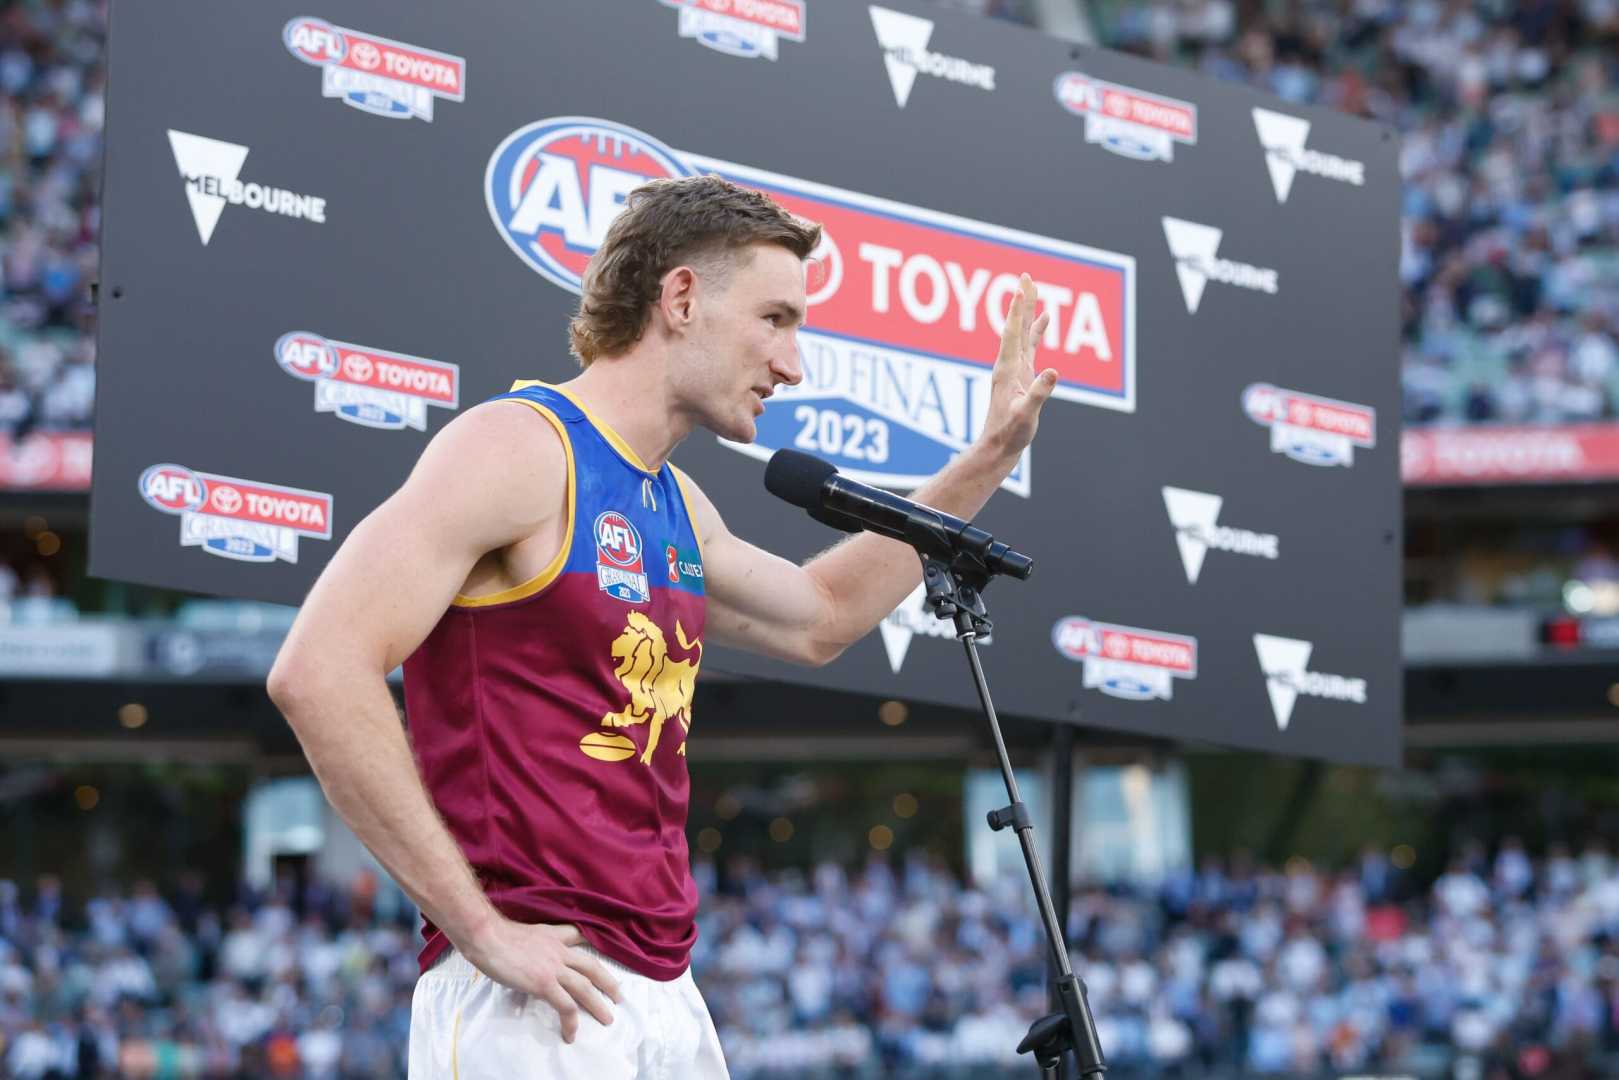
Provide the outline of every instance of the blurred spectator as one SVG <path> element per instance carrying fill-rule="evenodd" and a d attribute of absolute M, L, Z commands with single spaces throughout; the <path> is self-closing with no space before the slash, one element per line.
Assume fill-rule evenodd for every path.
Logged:
<path fill-rule="evenodd" d="M 1510 1075 L 1612 1075 L 1619 1043 L 1619 868 L 1600 842 L 1534 857 L 1509 836 L 1492 855 L 1476 845 L 1456 855 L 1430 889 L 1394 905 L 1367 890 L 1382 874 L 1368 851 L 1354 868 L 1331 874 L 1295 859 L 1285 872 L 1207 860 L 1200 877 L 1241 876 L 1251 884 L 1180 903 L 1179 889 L 1080 888 L 1070 912 L 1071 943 L 1110 1063 L 1120 1075 L 1333 1075 L 1347 1070 L 1459 1076 L 1508 1050 L 1542 1064 Z M 376 881 L 359 881 L 348 894 L 316 881 L 298 898 L 286 883 L 265 896 L 244 895 L 225 917 L 199 902 L 195 872 L 169 897 L 145 881 L 64 907 L 56 882 L 42 878 L 29 893 L 0 881 L 0 1060 L 10 1076 L 185 1076 L 402 1077 L 417 945 L 412 916 L 373 916 Z M 1045 1011 L 1045 946 L 1025 881 L 1008 877 L 981 889 L 963 885 L 932 859 L 915 853 L 898 861 L 879 855 L 852 874 L 833 864 L 766 875 L 743 859 L 723 869 L 701 863 L 699 880 L 736 885 L 703 897 L 693 964 L 739 1080 L 767 1076 L 1015 1076 L 1029 1069 L 1013 1048 Z M 195 930 L 182 930 L 177 912 L 191 908 Z"/>
<path fill-rule="evenodd" d="M 93 314 L 88 291 L 98 266 L 99 192 L 104 113 L 106 0 L 57 0 L 6 6 L 0 14 L 0 434 L 19 435 L 31 430 L 75 430 L 89 428 L 94 394 Z"/>
<path fill-rule="evenodd" d="M 1443 3 L 1438 0 L 1327 0 L 1285 5 L 1243 5 L 1240 25 L 1233 0 L 1161 0 L 1115 7 L 1099 28 L 1105 44 L 1250 85 L 1292 101 L 1336 108 L 1392 125 L 1402 133 L 1403 240 L 1405 420 L 1412 424 L 1588 422 L 1613 419 L 1619 412 L 1619 52 L 1619 7 L 1610 0 L 1520 5 Z"/>

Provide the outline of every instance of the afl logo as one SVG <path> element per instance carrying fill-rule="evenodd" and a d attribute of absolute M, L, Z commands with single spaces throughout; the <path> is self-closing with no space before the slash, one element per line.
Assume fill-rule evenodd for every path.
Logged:
<path fill-rule="evenodd" d="M 608 511 L 599 515 L 594 524 L 594 532 L 599 553 L 613 565 L 628 569 L 640 569 L 642 552 L 641 539 L 634 525 L 618 512 Z"/>
<path fill-rule="evenodd" d="M 1064 617 L 1053 627 L 1052 636 L 1053 645 L 1063 656 L 1075 661 L 1083 661 L 1090 652 L 1094 634 L 1088 620 L 1074 617 Z"/>
<path fill-rule="evenodd" d="M 335 27 L 321 19 L 310 17 L 296 17 L 288 22 L 283 29 L 283 39 L 286 46 L 293 55 L 307 63 L 318 66 L 341 63 L 347 55 L 347 37 Z"/>
<path fill-rule="evenodd" d="M 300 379 L 313 380 L 331 377 L 336 371 L 336 355 L 324 338 L 309 332 L 295 331 L 284 334 L 277 340 L 274 350 L 278 364 L 288 373 Z"/>
<path fill-rule="evenodd" d="M 584 268 L 633 189 L 650 180 L 689 176 L 690 172 L 671 149 L 639 131 L 610 121 L 583 117 L 559 117 L 536 121 L 506 136 L 488 161 L 485 177 L 486 204 L 493 223 L 508 246 L 536 272 L 569 292 L 580 293 Z"/>
<path fill-rule="evenodd" d="M 207 498 L 208 492 L 206 483 L 190 469 L 175 464 L 158 464 L 145 469 L 139 481 L 139 489 L 146 502 L 157 510 L 173 514 L 201 510 Z"/>

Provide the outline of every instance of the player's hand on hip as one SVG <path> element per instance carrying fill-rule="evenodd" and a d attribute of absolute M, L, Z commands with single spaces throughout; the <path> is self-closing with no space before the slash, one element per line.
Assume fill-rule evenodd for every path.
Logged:
<path fill-rule="evenodd" d="M 1010 457 L 1019 456 L 1034 438 L 1041 409 L 1057 385 L 1057 371 L 1051 367 L 1036 373 L 1034 359 L 1049 322 L 1049 312 L 1036 313 L 1038 297 L 1031 279 L 1024 273 L 1010 302 L 992 374 L 990 402 L 982 438 L 994 452 Z"/>
<path fill-rule="evenodd" d="M 525 924 L 502 918 L 493 923 L 480 941 L 463 950 L 463 954 L 480 971 L 499 984 L 544 1000 L 558 1011 L 564 1042 L 572 1043 L 577 1033 L 582 1009 L 604 1025 L 612 1024 L 613 1016 L 604 997 L 620 1002 L 619 984 L 607 967 L 595 956 L 581 948 L 585 941 L 576 926 L 569 924 Z"/>

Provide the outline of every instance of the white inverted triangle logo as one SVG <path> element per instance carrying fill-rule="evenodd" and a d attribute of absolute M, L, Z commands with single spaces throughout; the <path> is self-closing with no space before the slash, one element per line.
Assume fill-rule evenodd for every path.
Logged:
<path fill-rule="evenodd" d="M 952 638 L 956 636 L 953 622 L 937 618 L 925 605 L 925 591 L 923 585 L 919 584 L 885 619 L 877 625 L 891 669 L 896 675 L 900 672 L 913 638 L 918 635 L 933 638 Z M 993 637 L 986 635 L 978 638 L 978 644 L 987 646 L 993 643 Z"/>
<path fill-rule="evenodd" d="M 1303 152 L 1311 125 L 1310 121 L 1254 107 L 1252 113 L 1259 139 L 1266 152 L 1266 163 L 1279 204 L 1286 202 L 1297 171 L 1295 163 Z"/>
<path fill-rule="evenodd" d="M 1223 235 L 1222 229 L 1164 215 L 1162 220 L 1167 242 L 1175 262 L 1175 270 L 1189 314 L 1196 313 L 1207 282 L 1207 274 L 1203 268 L 1213 263 Z"/>
<path fill-rule="evenodd" d="M 1224 499 L 1218 495 L 1164 486 L 1162 492 L 1168 514 L 1176 533 L 1176 541 L 1189 584 L 1196 584 L 1208 549 L 1206 538 L 1215 528 Z"/>
<path fill-rule="evenodd" d="M 207 245 L 227 202 L 223 195 L 206 193 L 203 189 L 202 178 L 211 177 L 217 180 L 215 191 L 228 190 L 237 179 L 250 148 L 245 146 L 170 129 L 168 135 L 179 172 L 186 184 L 186 194 L 203 246 Z"/>
<path fill-rule="evenodd" d="M 870 14 L 877 40 L 884 53 L 884 61 L 897 104 L 904 109 L 918 73 L 917 69 L 910 59 L 925 52 L 934 28 L 933 21 L 913 15 L 871 5 Z"/>
<path fill-rule="evenodd" d="M 1266 679 L 1268 694 L 1279 730 L 1286 731 L 1313 649 L 1313 642 L 1255 633 L 1254 642 L 1260 665 Z"/>
<path fill-rule="evenodd" d="M 899 674 L 915 632 L 911 618 L 922 613 L 923 586 L 919 584 L 906 598 L 892 614 L 879 623 L 879 630 L 892 671 Z"/>

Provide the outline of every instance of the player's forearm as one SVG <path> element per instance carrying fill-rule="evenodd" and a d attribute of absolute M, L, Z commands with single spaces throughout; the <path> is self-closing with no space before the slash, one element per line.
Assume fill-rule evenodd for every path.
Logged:
<path fill-rule="evenodd" d="M 302 686 L 290 691 L 272 679 L 272 693 L 298 738 L 327 797 L 341 817 L 424 913 L 463 949 L 498 917 L 459 849 L 426 796 L 391 694 L 383 677 L 345 678 L 338 687 Z"/>
<path fill-rule="evenodd" d="M 906 543 L 871 533 L 858 533 L 810 561 L 805 567 L 822 591 L 828 614 L 817 631 L 816 659 L 829 660 L 871 631 L 886 616 L 921 582 L 921 565 L 916 551 Z M 980 445 L 969 449 L 910 496 L 915 501 L 960 518 L 972 519 L 983 507 L 1015 463 Z"/>

